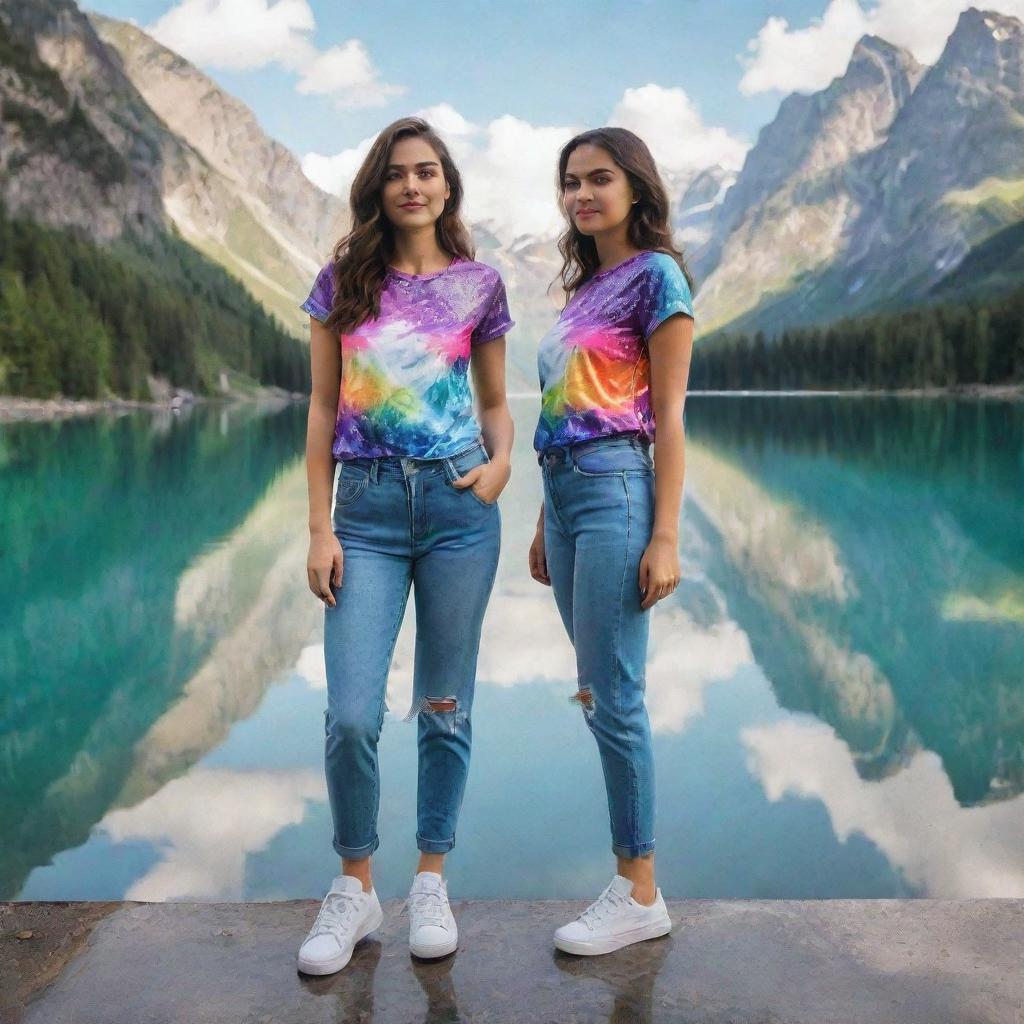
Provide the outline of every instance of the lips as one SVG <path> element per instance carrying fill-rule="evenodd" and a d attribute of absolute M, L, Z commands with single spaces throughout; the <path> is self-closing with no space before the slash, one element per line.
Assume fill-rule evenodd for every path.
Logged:
<path fill-rule="evenodd" d="M 585 209 L 576 211 L 576 217 L 587 217 L 596 214 L 598 211 L 594 209 Z"/>
<path fill-rule="evenodd" d="M 403 203 L 405 204 L 400 204 L 400 208 L 405 209 L 417 209 L 425 207 L 428 204 L 418 203 Z"/>

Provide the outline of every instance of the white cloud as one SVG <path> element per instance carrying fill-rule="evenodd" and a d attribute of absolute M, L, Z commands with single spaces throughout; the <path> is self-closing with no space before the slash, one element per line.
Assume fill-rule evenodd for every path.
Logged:
<path fill-rule="evenodd" d="M 767 20 L 740 59 L 745 68 L 739 91 L 748 96 L 767 91 L 815 91 L 826 87 L 834 77 L 843 74 L 857 40 L 865 34 L 877 35 L 896 45 L 909 49 L 921 63 L 932 63 L 938 58 L 961 12 L 972 5 L 971 0 L 882 0 L 865 6 L 857 0 L 830 0 L 823 15 L 804 28 L 793 29 L 785 18 L 773 16 Z M 1018 17 L 1024 17 L 1024 0 L 995 0 L 984 7 Z"/>
<path fill-rule="evenodd" d="M 326 192 L 346 198 L 350 186 L 373 141 L 372 137 L 363 140 L 354 147 L 329 156 L 311 152 L 306 154 L 301 161 L 302 170 L 308 178 Z"/>
<path fill-rule="evenodd" d="M 1019 852 L 1024 841 L 1024 796 L 976 807 L 960 807 L 939 757 L 931 751 L 919 751 L 898 772 L 882 780 L 864 780 L 858 775 L 846 744 L 826 724 L 801 717 L 766 725 L 750 726 L 740 732 L 751 774 L 760 781 L 770 802 L 777 802 L 787 796 L 820 800 L 829 814 L 836 839 L 845 843 L 856 832 L 868 837 L 914 886 L 934 898 L 1024 897 L 1024 867 Z"/>
<path fill-rule="evenodd" d="M 299 75 L 295 89 L 302 94 L 331 95 L 340 108 L 384 106 L 391 98 L 404 92 L 404 88 L 382 81 L 362 41 L 351 39 L 320 52 L 311 41 L 316 21 L 307 0 L 181 0 L 145 30 L 154 38 L 199 66 L 233 70 L 254 70 L 274 63 Z"/>
<path fill-rule="evenodd" d="M 448 144 L 459 165 L 466 187 L 465 215 L 469 221 L 488 227 L 505 245 L 524 235 L 548 239 L 560 233 L 564 223 L 558 206 L 555 179 L 559 148 L 582 126 L 538 126 L 511 115 L 500 116 L 482 127 L 474 124 L 447 102 L 417 112 L 432 123 Z M 718 162 L 733 169 L 740 166 L 748 146 L 722 129 L 704 124 L 696 107 L 683 91 L 650 84 L 626 91 L 614 109 L 610 122 L 634 130 L 650 145 L 675 201 L 694 174 Z M 317 186 L 343 197 L 373 140 L 368 137 L 353 147 L 331 155 L 309 152 L 302 160 L 303 171 Z"/>
<path fill-rule="evenodd" d="M 303 822 L 309 802 L 325 800 L 325 783 L 321 773 L 312 771 L 272 772 L 244 772 L 227 769 L 196 768 L 183 777 L 177 778 L 135 807 L 110 811 L 99 825 L 117 843 L 142 840 L 152 844 L 161 857 L 124 895 L 125 900 L 158 901 L 192 899 L 241 900 L 248 854 L 263 850 L 282 829 Z"/>
<path fill-rule="evenodd" d="M 317 54 L 303 68 L 296 89 L 301 94 L 334 95 L 336 105 L 342 108 L 372 107 L 383 106 L 392 98 L 405 92 L 404 88 L 382 82 L 363 43 L 353 39 Z"/>
<path fill-rule="evenodd" d="M 314 16 L 306 0 L 181 0 L 145 30 L 157 40 L 194 63 L 231 70 L 250 70 L 275 62 L 291 65 L 308 56 L 310 48 L 309 35 L 315 27 Z"/>
<path fill-rule="evenodd" d="M 458 146 L 462 145 L 479 130 L 477 126 L 469 121 L 450 104 L 445 102 L 417 111 L 416 115 L 425 119 L 442 135 L 449 146 L 454 152 Z"/>
<path fill-rule="evenodd" d="M 325 661 L 324 656 L 324 645 L 322 643 L 308 645 L 302 649 L 294 669 L 295 674 L 305 680 L 311 690 L 326 690 L 327 686 Z"/>
<path fill-rule="evenodd" d="M 551 238 L 562 230 L 563 221 L 557 205 L 555 181 L 557 156 L 560 148 L 578 129 L 571 127 L 538 127 L 509 114 L 490 122 L 484 134 L 483 144 L 465 159 L 464 173 L 467 183 L 467 216 L 488 225 L 501 240 L 508 241 L 525 234 Z"/>
<path fill-rule="evenodd" d="M 630 129 L 647 142 L 661 170 L 667 177 L 690 176 L 717 163 L 730 170 L 738 170 L 749 147 L 746 143 L 732 136 L 723 128 L 704 124 L 698 108 L 681 88 L 666 88 L 652 83 L 641 87 L 627 89 L 613 110 L 608 123 Z"/>

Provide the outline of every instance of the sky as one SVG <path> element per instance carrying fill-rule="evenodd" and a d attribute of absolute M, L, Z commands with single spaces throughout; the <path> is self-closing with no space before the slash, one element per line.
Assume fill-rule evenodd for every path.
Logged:
<path fill-rule="evenodd" d="M 251 107 L 264 130 L 297 154 L 308 177 L 325 189 L 343 195 L 375 132 L 395 118 L 411 113 L 427 113 L 451 143 L 467 182 L 467 214 L 488 220 L 499 235 L 546 233 L 558 228 L 551 183 L 556 150 L 575 130 L 610 123 L 632 128 L 648 142 L 671 188 L 678 192 L 695 172 L 716 163 L 735 171 L 787 93 L 818 91 L 843 72 L 857 39 L 870 32 L 909 49 L 923 63 L 933 63 L 967 2 L 956 0 L 622 0 L 448 0 L 413 4 L 388 0 L 356 3 L 321 0 L 85 0 L 86 8 L 133 22 L 207 72 L 219 85 Z M 1024 18 L 1024 0 L 995 0 L 984 7 Z"/>

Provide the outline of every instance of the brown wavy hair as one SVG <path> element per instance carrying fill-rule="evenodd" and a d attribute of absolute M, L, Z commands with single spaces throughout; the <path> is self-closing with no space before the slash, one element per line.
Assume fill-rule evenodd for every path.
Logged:
<path fill-rule="evenodd" d="M 604 149 L 624 172 L 638 201 L 631 209 L 628 233 L 630 241 L 637 249 L 667 253 L 678 263 L 692 290 L 694 282 L 682 252 L 675 247 L 669 224 L 670 206 L 667 192 L 648 146 L 634 132 L 618 127 L 603 127 L 580 133 L 566 143 L 559 154 L 557 187 L 560 204 L 569 157 L 577 147 L 588 144 Z M 567 215 L 568 227 L 558 240 L 558 248 L 563 260 L 560 276 L 562 287 L 569 297 L 598 271 L 599 263 L 596 245 L 592 238 L 580 232 Z"/>
<path fill-rule="evenodd" d="M 381 208 L 381 194 L 392 148 L 400 140 L 412 137 L 423 138 L 437 154 L 450 195 L 435 226 L 437 241 L 442 250 L 453 258 L 474 259 L 475 252 L 470 235 L 461 219 L 460 212 L 463 195 L 462 179 L 446 145 L 427 121 L 417 117 L 407 117 L 395 121 L 380 132 L 355 176 L 350 192 L 351 230 L 336 245 L 333 252 L 334 300 L 325 326 L 338 331 L 351 330 L 380 313 L 380 298 L 388 267 L 394 255 L 394 228 Z"/>

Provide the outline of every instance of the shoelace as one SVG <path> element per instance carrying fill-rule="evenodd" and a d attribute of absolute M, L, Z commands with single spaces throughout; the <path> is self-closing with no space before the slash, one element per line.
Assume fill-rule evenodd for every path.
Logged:
<path fill-rule="evenodd" d="M 427 924 L 447 927 L 446 915 L 444 911 L 446 896 L 444 890 L 439 888 L 420 889 L 410 893 L 403 910 L 407 910 L 418 917 L 420 924 Z"/>
<path fill-rule="evenodd" d="M 597 927 L 606 916 L 617 908 L 626 904 L 626 897 L 616 891 L 609 885 L 597 900 L 592 904 L 580 915 L 579 920 L 593 930 Z"/>
<path fill-rule="evenodd" d="M 359 894 L 344 892 L 340 893 L 336 892 L 328 894 L 309 933 L 310 938 L 322 934 L 332 933 L 337 927 L 343 930 L 347 927 L 348 918 L 356 914 L 356 901 Z"/>

